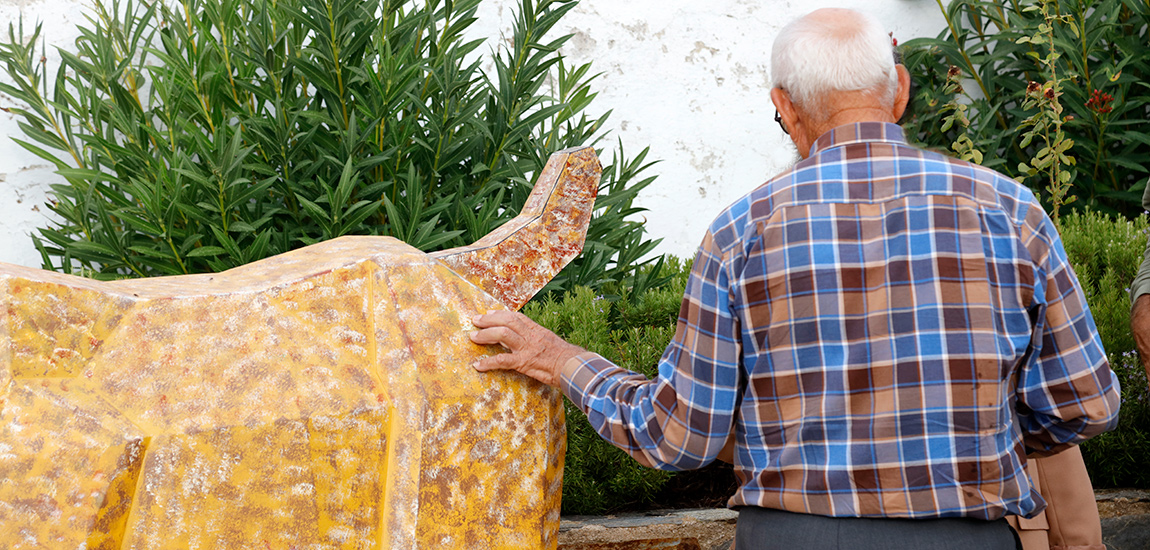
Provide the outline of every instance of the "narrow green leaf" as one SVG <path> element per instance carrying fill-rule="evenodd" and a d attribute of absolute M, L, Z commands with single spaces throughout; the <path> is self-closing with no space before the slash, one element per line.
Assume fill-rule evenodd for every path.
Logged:
<path fill-rule="evenodd" d="M 195 248 L 184 255 L 189 258 L 206 257 L 213 257 L 228 253 L 224 248 L 215 246 L 204 246 Z"/>

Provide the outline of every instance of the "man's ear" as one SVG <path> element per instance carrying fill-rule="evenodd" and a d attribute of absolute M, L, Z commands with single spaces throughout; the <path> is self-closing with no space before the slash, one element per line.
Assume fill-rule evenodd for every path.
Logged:
<path fill-rule="evenodd" d="M 905 112 L 910 98 L 911 78 L 908 71 L 904 65 L 900 64 L 895 66 L 898 76 L 898 88 L 892 109 L 892 113 L 894 120 L 899 121 Z"/>
<path fill-rule="evenodd" d="M 800 117 L 797 109 L 786 91 L 781 88 L 776 87 L 771 89 L 770 96 L 792 141 L 798 150 L 801 158 L 805 159 L 809 154 L 809 150 L 813 138 L 808 137 L 804 119 Z"/>
<path fill-rule="evenodd" d="M 794 134 L 798 120 L 795 108 L 788 95 L 782 88 L 775 87 L 770 90 L 770 96 L 780 116 L 788 134 Z"/>

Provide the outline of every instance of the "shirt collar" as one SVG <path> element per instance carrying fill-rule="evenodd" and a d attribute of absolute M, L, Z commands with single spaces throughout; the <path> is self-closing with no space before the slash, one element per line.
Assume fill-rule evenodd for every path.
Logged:
<path fill-rule="evenodd" d="M 818 138 L 811 147 L 810 155 L 813 156 L 822 151 L 851 143 L 870 141 L 885 141 L 896 142 L 905 144 L 906 140 L 902 128 L 896 124 L 880 122 L 859 122 L 836 127 L 830 130 Z"/>

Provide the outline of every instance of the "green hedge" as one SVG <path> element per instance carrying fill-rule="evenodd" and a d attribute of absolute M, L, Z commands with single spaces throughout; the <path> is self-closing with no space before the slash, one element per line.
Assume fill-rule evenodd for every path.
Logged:
<path fill-rule="evenodd" d="M 1150 410 L 1147 399 L 1148 389 L 1146 376 L 1140 363 L 1130 328 L 1128 287 L 1141 263 L 1149 230 L 1146 215 L 1133 220 L 1117 219 L 1090 211 L 1063 216 L 1061 232 L 1068 255 L 1083 286 L 1110 362 L 1122 385 L 1122 401 L 1119 425 L 1115 430 L 1086 442 L 1081 449 L 1096 488 L 1128 487 L 1150 488 Z"/>
<path fill-rule="evenodd" d="M 615 296 L 598 294 L 583 286 L 567 294 L 529 303 L 523 311 L 537 322 L 575 344 L 609 358 L 621 366 L 654 377 L 657 363 L 674 333 L 676 319 L 690 268 L 683 263 L 669 258 L 665 267 L 665 283 L 635 293 L 625 292 Z M 671 475 L 667 472 L 646 468 L 598 436 L 583 413 L 566 399 L 568 441 L 563 492 L 563 514 L 591 514 L 650 505 Z M 660 272 L 658 268 L 645 268 L 648 274 Z"/>
<path fill-rule="evenodd" d="M 1062 218 L 1062 234 L 1067 252 L 1084 288 L 1112 367 L 1121 381 L 1123 398 L 1119 427 L 1081 446 L 1096 488 L 1125 487 L 1150 488 L 1150 408 L 1147 401 L 1147 384 L 1129 328 L 1128 286 L 1138 268 L 1149 230 L 1145 216 L 1132 221 L 1090 212 L 1073 212 Z M 531 303 L 524 311 L 538 322 L 582 347 L 599 353 L 629 369 L 654 377 L 656 364 L 675 330 L 675 323 L 690 264 L 672 260 L 668 262 L 670 283 L 637 294 L 606 298 L 582 287 L 560 298 Z M 568 440 L 563 499 L 563 513 L 590 514 L 617 510 L 667 506 L 661 493 L 673 476 L 707 476 L 715 473 L 684 472 L 673 474 L 646 468 L 597 436 L 583 414 L 567 401 Z M 700 486 L 683 480 L 683 486 Z"/>

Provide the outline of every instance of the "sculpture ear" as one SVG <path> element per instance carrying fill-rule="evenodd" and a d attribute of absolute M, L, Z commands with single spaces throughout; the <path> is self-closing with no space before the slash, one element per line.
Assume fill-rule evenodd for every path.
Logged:
<path fill-rule="evenodd" d="M 519 215 L 469 246 L 444 250 L 430 254 L 460 275 L 498 299 L 513 310 L 518 310 L 581 252 L 593 210 L 601 173 L 601 166 L 592 146 L 562 150 L 553 154 L 538 177 L 532 191 Z"/>

